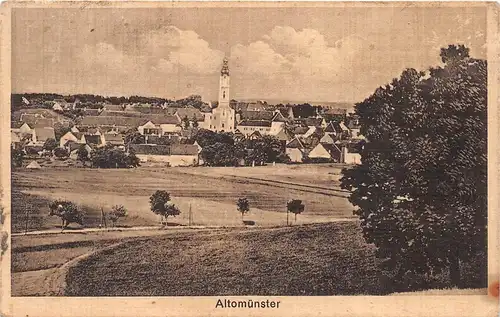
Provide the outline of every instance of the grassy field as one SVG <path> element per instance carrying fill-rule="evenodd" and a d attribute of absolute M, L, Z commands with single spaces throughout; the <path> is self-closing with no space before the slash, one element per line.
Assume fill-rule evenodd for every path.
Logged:
<path fill-rule="evenodd" d="M 181 208 L 181 216 L 168 220 L 183 225 L 188 223 L 190 207 L 194 224 L 201 225 L 242 226 L 241 216 L 236 211 L 235 203 L 238 197 L 248 197 L 252 209 L 245 219 L 254 221 L 257 226 L 273 226 L 286 224 L 285 206 L 288 199 L 294 198 L 303 199 L 306 206 L 305 212 L 298 217 L 298 224 L 318 223 L 347 218 L 352 218 L 353 207 L 346 199 L 347 193 L 339 189 L 340 167 L 326 165 L 279 165 L 253 168 L 146 168 L 113 170 L 69 168 L 48 168 L 35 171 L 15 170 L 12 175 L 12 224 L 13 232 L 19 232 L 25 229 L 26 211 L 28 211 L 28 230 L 53 229 L 60 225 L 58 217 L 48 217 L 48 201 L 56 199 L 67 199 L 79 204 L 86 212 L 85 227 L 99 226 L 102 207 L 106 213 L 114 204 L 123 204 L 129 211 L 128 218 L 121 220 L 120 226 L 140 226 L 158 224 L 158 217 L 151 212 L 149 206 L 149 197 L 154 191 L 161 189 L 170 191 L 173 201 Z"/>
<path fill-rule="evenodd" d="M 380 275 L 372 246 L 366 244 L 361 236 L 358 224 L 354 222 L 334 223 L 298 226 L 294 228 L 279 228 L 251 230 L 234 229 L 226 232 L 206 232 L 195 234 L 181 234 L 131 240 L 115 248 L 87 258 L 69 271 L 67 295 L 73 296 L 192 296 L 229 295 L 329 295 L 382 294 L 385 290 L 379 279 Z M 136 261 L 124 261 L 132 258 Z"/>

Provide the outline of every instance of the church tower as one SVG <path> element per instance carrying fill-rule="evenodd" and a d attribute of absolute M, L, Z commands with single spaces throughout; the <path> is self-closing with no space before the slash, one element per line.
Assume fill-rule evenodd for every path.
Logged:
<path fill-rule="evenodd" d="M 228 108 L 230 99 L 229 99 L 230 77 L 228 63 L 228 59 L 224 57 L 223 64 L 221 70 L 220 80 L 219 91 L 219 107 L 224 107 Z"/>
<path fill-rule="evenodd" d="M 228 59 L 224 58 L 220 76 L 219 89 L 218 107 L 214 109 L 210 117 L 209 129 L 213 131 L 220 132 L 235 132 L 235 110 L 230 107 L 230 98 L 229 94 L 230 82 L 230 76 L 228 64 Z"/>

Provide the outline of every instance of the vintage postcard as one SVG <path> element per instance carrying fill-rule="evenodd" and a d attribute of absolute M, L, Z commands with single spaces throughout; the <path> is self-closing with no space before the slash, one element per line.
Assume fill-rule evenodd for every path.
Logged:
<path fill-rule="evenodd" d="M 491 2 L 390 2 L 43 2 L 7 1 L 1 7 L 1 107 L 2 244 L 1 316 L 479 316 L 497 316 L 499 264 L 498 169 L 499 6 Z"/>

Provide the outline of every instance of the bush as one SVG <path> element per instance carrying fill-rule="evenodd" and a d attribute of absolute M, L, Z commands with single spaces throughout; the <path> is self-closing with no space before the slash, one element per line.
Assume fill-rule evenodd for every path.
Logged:
<path fill-rule="evenodd" d="M 65 158 L 69 156 L 69 154 L 67 150 L 63 148 L 59 147 L 54 150 L 54 155 L 58 158 Z"/>
<path fill-rule="evenodd" d="M 119 219 L 120 218 L 126 217 L 128 214 L 127 210 L 126 209 L 123 205 L 114 205 L 111 210 L 109 214 L 109 218 L 112 222 L 113 228 L 116 224 L 116 223 Z"/>

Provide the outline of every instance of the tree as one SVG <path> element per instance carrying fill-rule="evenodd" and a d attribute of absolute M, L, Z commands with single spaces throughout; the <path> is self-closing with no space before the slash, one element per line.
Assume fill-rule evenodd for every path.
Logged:
<path fill-rule="evenodd" d="M 203 147 L 203 148 L 200 154 L 203 159 L 204 163 L 209 166 L 238 166 L 240 161 L 244 156 L 244 148 L 241 147 L 241 145 L 222 143 L 217 142 L 217 143 Z"/>
<path fill-rule="evenodd" d="M 68 157 L 68 151 L 66 149 L 59 147 L 58 147 L 54 149 L 54 155 L 58 158 L 63 158 Z"/>
<path fill-rule="evenodd" d="M 139 167 L 140 165 L 140 159 L 136 156 L 134 152 L 130 152 L 127 156 L 127 167 L 133 167 L 131 168 Z"/>
<path fill-rule="evenodd" d="M 440 52 L 445 67 L 430 68 L 428 72 L 419 72 L 413 69 L 405 70 L 400 77 L 384 87 L 378 88 L 372 95 L 356 106 L 355 110 L 360 119 L 362 133 L 367 139 L 361 152 L 362 164 L 342 171 L 341 187 L 352 191 L 349 199 L 357 208 L 354 213 L 359 216 L 365 239 L 377 247 L 376 255 L 382 260 L 382 268 L 393 273 L 399 291 L 426 285 L 407 285 L 405 281 L 416 282 L 410 276 L 415 274 L 438 273 L 447 269 L 451 286 L 461 286 L 460 263 L 486 251 L 487 171 L 487 129 L 487 61 L 470 58 L 467 49 L 461 46 L 450 46 Z"/>
<path fill-rule="evenodd" d="M 48 205 L 50 210 L 49 215 L 52 216 L 54 215 L 60 217 L 62 221 L 62 225 L 61 227 L 63 231 L 71 223 L 77 223 L 83 225 L 84 214 L 82 210 L 78 208 L 75 204 L 69 201 L 61 200 L 55 200 Z"/>
<path fill-rule="evenodd" d="M 164 218 L 166 223 L 168 216 L 176 216 L 180 214 L 180 210 L 171 202 L 170 195 L 167 191 L 161 190 L 157 190 L 154 194 L 150 196 L 150 206 L 152 211 L 156 214 L 161 215 L 162 221 Z"/>
<path fill-rule="evenodd" d="M 265 163 L 276 162 L 280 162 L 285 159 L 284 152 L 284 148 L 281 143 L 275 136 L 266 135 L 261 138 L 254 140 L 249 140 L 247 143 L 247 148 L 251 149 L 248 154 L 246 159 L 247 163 L 255 162 L 259 165 L 263 165 Z"/>
<path fill-rule="evenodd" d="M 242 219 L 243 221 L 243 218 L 244 214 L 249 212 L 250 209 L 248 200 L 246 199 L 248 198 L 239 198 L 237 202 L 237 211 L 241 213 Z"/>
<path fill-rule="evenodd" d="M 182 120 L 182 128 L 184 129 L 188 129 L 190 126 L 190 121 L 188 117 L 187 116 L 186 114 Z"/>
<path fill-rule="evenodd" d="M 58 140 L 68 132 L 72 130 L 67 126 L 65 126 L 61 124 L 55 124 L 54 129 L 55 136 L 56 140 Z"/>
<path fill-rule="evenodd" d="M 77 151 L 77 160 L 83 163 L 84 164 L 88 161 L 90 160 L 88 151 L 85 144 L 81 144 Z"/>
<path fill-rule="evenodd" d="M 24 158 L 24 154 L 23 150 L 15 148 L 16 149 L 11 149 L 11 163 L 13 167 L 21 167 Z"/>
<path fill-rule="evenodd" d="M 213 145 L 216 143 L 222 143 L 232 145 L 234 144 L 233 134 L 229 133 L 219 133 L 215 132 L 205 129 L 200 129 L 195 134 L 192 141 L 196 141 L 200 146 L 204 147 L 209 145 Z"/>
<path fill-rule="evenodd" d="M 139 166 L 139 160 L 132 151 L 128 154 L 122 150 L 111 145 L 107 145 L 101 148 L 97 148 L 92 151 L 90 159 L 93 167 L 104 168 L 126 168 L 135 167 Z"/>
<path fill-rule="evenodd" d="M 293 199 L 287 202 L 287 211 L 295 214 L 295 223 L 297 220 L 297 214 L 299 214 L 303 212 L 305 208 L 305 206 L 303 203 L 302 205 L 302 201 L 297 199 Z"/>
<path fill-rule="evenodd" d="M 55 139 L 51 138 L 50 138 L 46 140 L 43 146 L 43 149 L 47 151 L 52 152 L 58 145 Z"/>
<path fill-rule="evenodd" d="M 125 135 L 124 140 L 125 144 L 144 144 L 145 142 L 145 136 L 140 134 L 136 129 L 132 129 L 128 131 L 127 131 Z"/>
<path fill-rule="evenodd" d="M 119 219 L 120 218 L 126 217 L 128 214 L 127 210 L 126 209 L 123 205 L 114 205 L 109 213 L 109 218 L 111 221 L 114 228 L 116 224 L 116 223 Z"/>

